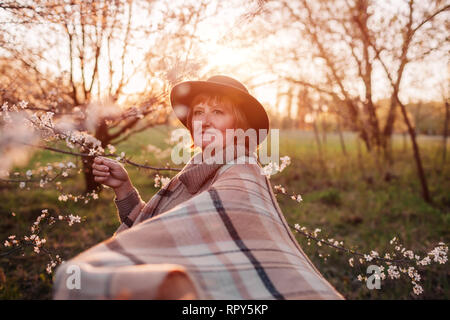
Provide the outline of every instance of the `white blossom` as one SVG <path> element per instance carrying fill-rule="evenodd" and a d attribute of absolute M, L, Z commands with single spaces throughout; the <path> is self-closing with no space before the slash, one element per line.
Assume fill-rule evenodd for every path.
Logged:
<path fill-rule="evenodd" d="M 286 189 L 280 185 L 276 185 L 275 184 L 274 189 L 283 193 L 284 194 L 286 193 Z"/>
<path fill-rule="evenodd" d="M 163 188 L 168 183 L 169 183 L 171 179 L 168 177 L 161 177 L 161 184 Z"/>
<path fill-rule="evenodd" d="M 414 282 L 413 281 L 414 286 L 413 288 L 413 292 L 417 295 L 419 295 L 423 293 L 423 289 L 422 286 L 421 286 L 418 284 Z"/>
<path fill-rule="evenodd" d="M 430 265 L 431 263 L 431 259 L 428 255 L 427 257 L 425 257 L 421 260 L 417 262 L 418 265 L 427 266 L 425 265 Z"/>
<path fill-rule="evenodd" d="M 280 159 L 282 162 L 279 168 L 279 172 L 282 172 L 291 162 L 291 160 L 289 156 L 283 156 L 285 157 L 281 157 Z"/>
<path fill-rule="evenodd" d="M 439 263 L 440 264 L 445 264 L 448 260 L 447 256 L 448 248 L 444 243 L 440 242 L 438 246 L 428 253 L 429 256 L 432 256 L 434 261 Z"/>
<path fill-rule="evenodd" d="M 110 153 L 114 154 L 116 151 L 116 149 L 113 145 L 109 144 L 108 143 L 107 147 Z"/>
<path fill-rule="evenodd" d="M 420 275 L 414 267 L 409 267 L 408 270 L 408 276 L 411 278 L 415 281 L 420 281 L 421 277 Z"/>
<path fill-rule="evenodd" d="M 81 222 L 81 218 L 79 216 L 75 216 L 71 214 L 67 217 L 69 218 L 69 223 L 68 221 L 69 226 L 71 226 L 75 223 L 79 223 Z"/>
<path fill-rule="evenodd" d="M 353 257 L 348 260 L 350 266 L 353 267 L 354 265 L 354 258 Z"/>
<path fill-rule="evenodd" d="M 19 102 L 18 105 L 21 109 L 26 109 L 28 106 L 28 102 L 22 100 L 22 101 Z"/>
<path fill-rule="evenodd" d="M 398 270 L 398 267 L 396 266 L 391 265 L 390 267 L 389 265 L 387 272 L 388 272 L 388 276 L 392 279 L 396 279 L 400 278 L 400 274 Z"/>
<path fill-rule="evenodd" d="M 370 262 L 373 258 L 372 256 L 364 254 L 364 259 L 365 257 L 366 261 Z"/>

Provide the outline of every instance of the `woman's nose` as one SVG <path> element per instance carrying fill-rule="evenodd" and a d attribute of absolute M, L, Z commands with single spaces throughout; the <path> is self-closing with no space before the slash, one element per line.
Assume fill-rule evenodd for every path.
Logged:
<path fill-rule="evenodd" d="M 210 114 L 209 112 L 205 112 L 203 122 L 203 126 L 205 127 L 209 127 L 211 124 L 211 119 Z"/>

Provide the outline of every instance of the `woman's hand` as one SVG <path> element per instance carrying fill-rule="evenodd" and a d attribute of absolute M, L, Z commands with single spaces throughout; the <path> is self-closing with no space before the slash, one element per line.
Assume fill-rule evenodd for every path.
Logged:
<path fill-rule="evenodd" d="M 101 183 L 114 189 L 116 194 L 117 200 L 120 200 L 133 190 L 133 187 L 126 170 L 120 162 L 103 157 L 95 157 L 94 162 L 92 166 L 95 181 Z"/>

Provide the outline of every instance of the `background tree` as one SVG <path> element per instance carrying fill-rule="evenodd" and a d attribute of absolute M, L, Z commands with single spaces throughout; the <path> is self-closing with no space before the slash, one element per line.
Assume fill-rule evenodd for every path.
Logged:
<path fill-rule="evenodd" d="M 313 2 L 305 0 L 294 2 L 280 0 L 259 2 L 263 8 L 253 17 L 256 19 L 276 21 L 278 37 L 295 34 L 296 41 L 283 41 L 275 48 L 270 49 L 277 54 L 266 60 L 270 63 L 267 68 L 287 81 L 297 85 L 312 88 L 321 95 L 329 96 L 345 108 L 351 130 L 358 132 L 369 152 L 375 151 L 374 157 L 378 157 L 381 150 L 388 161 L 386 171 L 389 175 L 389 168 L 393 160 L 390 150 L 390 141 L 394 128 L 398 105 L 412 143 L 414 157 L 425 201 L 431 200 L 416 138 L 415 130 L 402 99 L 403 91 L 414 84 L 405 82 L 405 72 L 411 78 L 421 77 L 413 70 L 422 63 L 445 58 L 449 43 L 445 33 L 446 18 L 450 5 L 442 1 L 431 1 L 427 3 L 411 0 L 399 2 L 387 2 L 382 5 L 378 2 L 367 0 L 317 1 Z M 385 123 L 380 122 L 380 110 L 375 101 L 383 94 L 390 94 L 390 102 Z"/>
<path fill-rule="evenodd" d="M 100 141 L 103 148 L 129 138 L 133 134 L 158 124 L 167 122 L 171 111 L 168 107 L 168 94 L 170 85 L 197 71 L 197 64 L 190 56 L 195 50 L 195 27 L 205 18 L 206 2 L 193 2 L 175 6 L 166 1 L 151 3 L 144 1 L 121 0 L 113 1 L 64 1 L 57 0 L 43 2 L 37 1 L 8 1 L 0 6 L 0 10 L 5 18 L 4 27 L 1 31 L 2 47 L 0 54 L 3 58 L 2 89 L 0 103 L 8 102 L 12 104 L 21 100 L 28 101 L 36 111 L 52 112 L 59 117 L 76 112 L 80 115 L 78 123 L 71 123 L 81 130 L 87 131 Z M 94 190 L 99 186 L 93 179 L 91 168 L 92 157 L 83 157 L 86 191 Z M 84 153 L 90 152 L 83 147 L 79 150 Z"/>

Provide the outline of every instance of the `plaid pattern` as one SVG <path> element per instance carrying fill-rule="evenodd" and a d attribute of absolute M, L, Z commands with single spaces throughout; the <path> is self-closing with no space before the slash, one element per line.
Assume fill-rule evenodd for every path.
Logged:
<path fill-rule="evenodd" d="M 174 297 L 178 297 L 179 283 L 170 280 L 176 275 L 195 299 L 344 299 L 341 295 L 327 282 L 301 249 L 289 228 L 278 205 L 267 177 L 261 174 L 259 164 L 193 164 L 193 159 L 202 155 L 198 153 L 179 173 L 145 205 L 135 189 L 124 199 L 116 202 L 122 223 L 114 236 L 85 251 L 58 267 L 55 277 L 54 299 L 104 299 L 133 298 L 156 299 L 161 298 L 161 290 L 169 291 Z M 80 270 L 80 289 L 71 289 L 67 285 L 74 273 L 73 268 Z"/>

